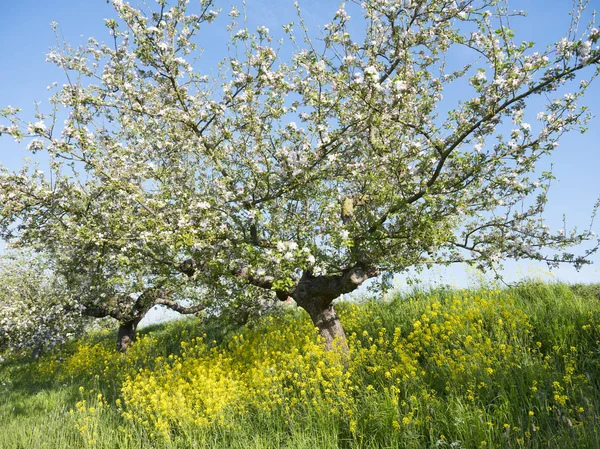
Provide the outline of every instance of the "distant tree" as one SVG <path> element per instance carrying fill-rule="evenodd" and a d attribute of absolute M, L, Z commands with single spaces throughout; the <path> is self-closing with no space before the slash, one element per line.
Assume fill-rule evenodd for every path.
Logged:
<path fill-rule="evenodd" d="M 82 317 L 81 310 L 61 277 L 56 275 L 43 257 L 26 251 L 11 251 L 0 258 L 0 351 L 7 350 L 12 352 L 33 351 L 37 353 L 43 349 L 49 349 L 58 344 L 62 343 L 71 336 L 77 335 L 84 329 L 85 321 Z"/>
<path fill-rule="evenodd" d="M 510 11 L 505 0 L 372 0 L 343 4 L 315 41 L 298 13 L 298 22 L 283 26 L 286 37 L 279 43 L 265 26 L 252 31 L 234 6 L 231 10 L 229 52 L 216 69 L 204 69 L 197 40 L 212 45 L 205 27 L 218 18 L 212 0 L 201 0 L 199 10 L 188 12 L 188 1 L 157 1 L 157 11 L 145 12 L 119 0 L 112 0 L 119 18 L 105 21 L 113 39 L 105 44 L 90 38 L 86 46 L 73 49 L 63 43 L 47 58 L 65 70 L 67 81 L 53 96 L 54 114 L 39 113 L 34 123 L 21 122 L 15 108 L 2 111 L 7 122 L 0 131 L 19 140 L 29 138 L 28 150 L 45 153 L 50 159 L 49 173 L 26 167 L 16 174 L 4 170 L 0 177 L 0 228 L 5 238 L 46 248 L 79 274 L 74 282 L 85 286 L 103 315 L 111 303 L 99 293 L 118 285 L 121 292 L 143 292 L 135 302 L 172 295 L 183 285 L 198 285 L 207 300 L 271 294 L 282 300 L 291 298 L 308 313 L 330 348 L 336 336 L 345 348 L 345 334 L 332 302 L 372 278 L 384 278 L 409 268 L 463 262 L 490 269 L 506 258 L 585 264 L 589 251 L 578 257 L 567 249 L 592 237 L 591 231 L 552 233 L 541 220 L 551 173 L 540 173 L 538 162 L 553 152 L 562 134 L 584 127 L 589 113 L 577 103 L 598 71 L 600 33 L 592 23 L 578 31 L 585 1 L 575 4 L 571 29 L 564 38 L 546 48 L 518 40 L 508 23 L 525 14 Z M 69 112 L 63 125 L 58 119 L 62 110 Z"/>

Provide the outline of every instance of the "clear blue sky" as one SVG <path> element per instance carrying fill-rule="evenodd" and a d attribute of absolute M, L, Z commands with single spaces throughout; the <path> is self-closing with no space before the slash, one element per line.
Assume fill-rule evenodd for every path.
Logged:
<path fill-rule="evenodd" d="M 42 109 L 49 107 L 47 86 L 55 81 L 62 83 L 64 78 L 60 71 L 45 61 L 45 55 L 55 44 L 50 22 L 59 22 L 59 29 L 65 40 L 73 44 L 84 43 L 87 37 L 93 36 L 101 41 L 109 38 L 103 19 L 115 16 L 112 6 L 104 0 L 20 0 L 3 2 L 0 18 L 0 50 L 2 57 L 0 68 L 0 108 L 8 105 L 24 108 L 26 118 L 33 120 L 33 103 L 40 100 Z M 544 163 L 554 165 L 554 172 L 558 179 L 551 188 L 549 209 L 546 218 L 554 229 L 562 227 L 562 214 L 566 213 L 569 226 L 587 227 L 594 201 L 600 196 L 600 82 L 596 82 L 589 91 L 585 103 L 591 107 L 595 114 L 587 134 L 565 136 L 552 159 Z M 568 12 L 572 4 L 571 0 L 508 0 L 512 9 L 524 9 L 530 13 L 528 18 L 516 20 L 511 23 L 519 40 L 532 40 L 540 44 L 547 44 L 560 38 L 567 30 L 570 18 Z M 247 0 L 249 19 L 252 24 L 263 24 L 273 31 L 293 19 L 292 0 Z M 341 2 L 333 0 L 298 0 L 306 13 L 306 23 L 313 29 L 329 20 Z M 600 254 L 594 257 L 595 265 L 583 269 L 578 274 L 570 266 L 553 271 L 553 278 L 569 281 L 599 282 Z M 26 144 L 17 145 L 3 137 L 0 141 L 0 164 L 16 169 L 26 155 L 24 148 Z M 428 274 L 430 279 L 464 286 L 472 275 L 463 266 Z M 535 276 L 547 270 L 544 264 L 507 263 L 506 277 L 511 280 L 526 276 Z M 207 62 L 219 53 L 216 49 L 222 48 L 227 38 L 226 32 L 213 27 L 207 46 Z M 226 14 L 234 0 L 216 1 Z M 600 0 L 590 0 L 589 10 L 600 9 Z M 600 217 L 593 229 L 600 234 Z"/>

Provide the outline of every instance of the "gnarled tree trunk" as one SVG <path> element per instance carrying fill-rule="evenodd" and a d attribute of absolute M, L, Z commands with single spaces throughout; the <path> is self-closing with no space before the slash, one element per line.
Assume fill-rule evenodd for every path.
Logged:
<path fill-rule="evenodd" d="M 348 345 L 346 336 L 340 320 L 332 304 L 323 305 L 315 301 L 298 305 L 307 311 L 314 324 L 319 330 L 320 335 L 324 338 L 326 350 L 338 349 L 344 353 L 348 353 Z"/>
<path fill-rule="evenodd" d="M 141 318 L 137 318 L 132 320 L 121 322 L 119 324 L 118 334 L 116 343 L 116 347 L 119 352 L 126 352 L 131 345 L 135 342 L 136 336 L 137 326 L 141 320 Z"/>
<path fill-rule="evenodd" d="M 39 358 L 43 351 L 43 346 L 42 344 L 38 344 L 33 348 L 31 357 L 35 360 L 39 359 Z"/>
<path fill-rule="evenodd" d="M 333 301 L 343 294 L 351 292 L 358 288 L 362 283 L 371 277 L 378 275 L 377 267 L 358 265 L 346 270 L 340 274 L 327 276 L 314 276 L 310 273 L 304 273 L 296 286 L 289 294 L 301 308 L 307 311 L 313 322 L 318 329 L 320 334 L 324 339 L 327 350 L 337 349 L 344 353 L 348 353 L 348 344 L 343 327 L 333 305 Z M 285 295 L 277 294 L 281 298 Z"/>

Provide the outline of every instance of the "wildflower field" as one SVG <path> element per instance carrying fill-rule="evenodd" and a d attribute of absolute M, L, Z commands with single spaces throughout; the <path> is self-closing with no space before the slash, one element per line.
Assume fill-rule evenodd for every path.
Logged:
<path fill-rule="evenodd" d="M 147 328 L 126 356 L 115 351 L 111 333 L 95 333 L 34 361 L 28 358 L 6 358 L 0 365 L 0 449 L 37 448 L 457 448 L 600 448 L 600 287 L 529 283 L 507 290 L 482 289 L 463 291 L 443 289 L 397 296 L 389 301 L 371 300 L 337 305 L 349 339 L 349 355 L 325 351 L 306 314 L 290 309 L 242 327 L 215 323 L 205 325 L 193 318 Z"/>

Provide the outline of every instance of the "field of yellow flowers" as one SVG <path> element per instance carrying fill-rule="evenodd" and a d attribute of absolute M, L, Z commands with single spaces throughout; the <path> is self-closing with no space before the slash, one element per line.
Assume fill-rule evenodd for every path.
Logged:
<path fill-rule="evenodd" d="M 600 448 L 600 287 L 532 284 L 504 290 L 483 289 L 464 291 L 444 289 L 395 297 L 391 302 L 374 300 L 339 304 L 339 314 L 348 334 L 350 351 L 346 357 L 335 351 L 326 352 L 307 316 L 292 309 L 256 320 L 247 326 L 205 325 L 191 318 L 148 329 L 126 355 L 115 352 L 111 334 L 94 334 L 35 361 L 24 358 L 7 359 L 0 367 L 0 448 L 374 448 Z"/>

